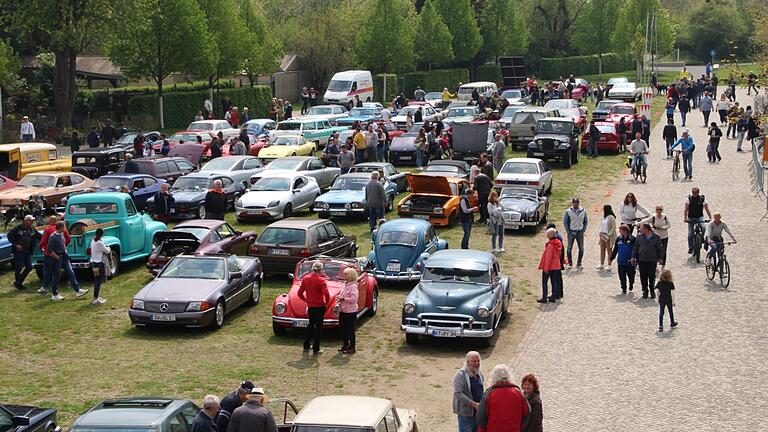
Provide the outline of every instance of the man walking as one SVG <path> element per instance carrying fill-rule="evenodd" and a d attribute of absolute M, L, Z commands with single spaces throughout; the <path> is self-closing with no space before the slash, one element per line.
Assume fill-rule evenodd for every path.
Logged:
<path fill-rule="evenodd" d="M 691 110 L 691 106 L 690 101 L 684 93 L 678 103 L 678 108 L 680 112 L 681 118 L 681 126 L 685 128 L 687 115 Z"/>
<path fill-rule="evenodd" d="M 15 274 L 14 285 L 18 291 L 25 289 L 23 283 L 29 273 L 32 269 L 32 262 L 31 258 L 34 242 L 39 240 L 42 236 L 34 229 L 33 225 L 35 218 L 31 215 L 25 215 L 22 223 L 11 229 L 8 233 L 8 239 L 12 247 L 13 259 Z"/>
<path fill-rule="evenodd" d="M 204 119 L 211 119 L 212 117 L 213 112 L 213 108 L 211 100 L 209 96 L 207 96 L 204 101 L 203 106 L 203 111 Z M 223 431 L 221 432 L 225 432 L 227 431 Z"/>
<path fill-rule="evenodd" d="M 704 95 L 701 99 L 700 104 L 700 109 L 703 115 L 704 119 L 704 127 L 708 127 L 709 123 L 709 119 L 711 112 L 713 108 L 713 101 L 708 92 Z"/>
<path fill-rule="evenodd" d="M 55 226 L 56 231 L 49 236 L 44 260 L 49 260 L 51 272 L 49 277 L 52 291 L 52 300 L 59 301 L 65 298 L 59 294 L 58 286 L 60 273 L 63 268 L 68 277 L 71 286 L 75 292 L 77 297 L 85 295 L 89 290 L 85 289 L 81 289 L 76 278 L 66 251 L 66 242 L 64 234 L 66 224 L 62 221 L 58 221 Z"/>
<path fill-rule="evenodd" d="M 174 197 L 169 193 L 170 185 L 167 183 L 162 183 L 160 187 L 160 191 L 155 194 L 153 199 L 154 215 L 155 220 L 168 224 L 170 220 L 170 213 L 175 201 Z"/>
<path fill-rule="evenodd" d="M 101 133 L 101 138 L 107 148 L 112 145 L 115 138 L 115 129 L 112 125 L 111 119 L 106 119 L 104 127 L 103 125 Z"/>
<path fill-rule="evenodd" d="M 491 179 L 480 170 L 475 176 L 473 184 L 473 188 L 477 193 L 480 218 L 479 223 L 484 223 L 489 219 L 488 205 L 489 195 L 493 187 Z"/>
<path fill-rule="evenodd" d="M 276 423 L 271 412 L 265 407 L 267 399 L 263 389 L 254 387 L 247 396 L 247 401 L 240 407 L 235 410 L 228 427 L 227 432 L 277 432 L 277 428 Z"/>
<path fill-rule="evenodd" d="M 702 235 L 704 235 L 706 228 L 703 215 L 705 211 L 708 218 L 712 220 L 712 215 L 709 208 L 708 202 L 704 195 L 700 194 L 700 191 L 698 187 L 693 187 L 690 194 L 687 198 L 684 207 L 684 220 L 688 225 L 688 254 L 692 254 L 694 245 L 694 230 L 696 225 L 699 225 Z"/>
<path fill-rule="evenodd" d="M 563 222 L 567 235 L 568 244 L 566 253 L 568 262 L 568 268 L 570 271 L 573 267 L 572 251 L 574 243 L 577 243 L 579 250 L 577 260 L 577 267 L 579 270 L 583 269 L 582 262 L 584 251 L 584 237 L 588 224 L 588 218 L 585 209 L 580 207 L 580 202 L 579 198 L 572 198 L 572 206 L 565 211 Z"/>
<path fill-rule="evenodd" d="M 681 146 L 681 153 L 683 161 L 684 174 L 686 179 L 691 180 L 692 178 L 692 157 L 695 147 L 692 136 L 690 138 L 688 129 L 683 129 L 681 138 L 677 140 L 677 142 L 669 149 L 671 150 L 677 147 L 678 145 Z"/>
<path fill-rule="evenodd" d="M 369 182 L 365 185 L 365 201 L 368 207 L 368 214 L 370 231 L 373 232 L 377 225 L 378 221 L 384 217 L 385 209 L 388 199 L 383 185 L 380 179 L 379 171 L 372 171 Z"/>
<path fill-rule="evenodd" d="M 500 173 L 502 167 L 505 161 L 504 157 L 505 151 L 505 145 L 500 134 L 494 134 L 494 141 L 491 154 L 494 168 L 497 174 Z"/>
<path fill-rule="evenodd" d="M 615 258 L 618 265 L 618 276 L 620 280 L 622 294 L 627 294 L 627 288 L 632 292 L 635 279 L 635 268 L 631 261 L 632 252 L 634 248 L 636 238 L 631 234 L 628 225 L 622 225 L 618 228 L 620 233 L 615 242 L 612 254 L 609 260 L 609 267 Z"/>
<path fill-rule="evenodd" d="M 477 432 L 477 411 L 484 392 L 484 378 L 480 370 L 481 360 L 480 354 L 475 351 L 470 351 L 466 354 L 463 368 L 458 369 L 453 380 L 453 411 L 458 417 L 458 432 Z"/>
<path fill-rule="evenodd" d="M 471 205 L 470 197 L 475 193 L 471 188 L 467 188 L 460 200 L 460 218 L 463 230 L 463 235 L 461 243 L 461 249 L 469 249 L 469 242 L 473 221 L 473 213 L 478 211 L 478 207 Z"/>
<path fill-rule="evenodd" d="M 233 412 L 247 400 L 247 396 L 255 386 L 252 381 L 247 380 L 242 382 L 238 389 L 230 393 L 223 398 L 220 403 L 220 409 L 216 418 L 216 422 L 218 431 L 223 432 L 227 431 Z"/>
<path fill-rule="evenodd" d="M 206 395 L 203 399 L 202 408 L 195 417 L 191 425 L 190 432 L 218 432 L 218 428 L 215 420 L 220 410 L 219 398 L 214 395 Z"/>
<path fill-rule="evenodd" d="M 22 121 L 20 127 L 20 136 L 22 142 L 30 142 L 34 140 L 36 136 L 35 129 L 33 123 L 29 121 L 29 116 L 23 116 Z"/>
<path fill-rule="evenodd" d="M 589 155 L 592 157 L 598 157 L 598 142 L 601 136 L 601 132 L 597 127 L 594 120 L 590 120 L 589 132 L 590 136 L 589 141 Z"/>
<path fill-rule="evenodd" d="M 643 294 L 643 298 L 648 298 L 649 290 L 651 298 L 655 298 L 655 277 L 657 264 L 663 264 L 663 246 L 660 238 L 652 229 L 650 224 L 645 223 L 640 226 L 640 232 L 636 239 L 632 254 L 632 264 L 639 267 L 640 278 Z"/>
<path fill-rule="evenodd" d="M 672 152 L 671 148 L 678 139 L 676 125 L 675 127 L 673 119 L 668 119 L 668 124 L 664 127 L 662 136 L 664 141 L 666 145 L 667 159 L 670 159 L 672 156 Z"/>
<path fill-rule="evenodd" d="M 319 261 L 314 261 L 311 268 L 311 273 L 303 278 L 297 296 L 308 305 L 308 324 L 305 332 L 305 336 L 303 348 L 305 352 L 312 348 L 314 355 L 321 354 L 320 343 L 321 334 L 326 307 L 330 301 L 330 297 L 325 277 L 322 275 L 323 271 L 323 264 Z"/>
<path fill-rule="evenodd" d="M 218 179 L 214 181 L 214 186 L 206 194 L 204 204 L 206 212 L 206 219 L 224 220 L 224 216 L 226 212 L 228 203 L 227 202 L 226 194 L 222 186 L 222 181 Z"/>

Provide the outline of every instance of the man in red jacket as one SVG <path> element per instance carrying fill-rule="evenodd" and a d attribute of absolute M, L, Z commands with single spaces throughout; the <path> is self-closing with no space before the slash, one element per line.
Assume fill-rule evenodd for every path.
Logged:
<path fill-rule="evenodd" d="M 482 397 L 479 408 L 477 412 L 478 432 L 519 432 L 527 427 L 530 411 L 530 406 L 522 390 L 516 385 L 512 383 L 508 367 L 502 363 L 494 367 L 491 376 L 491 386 Z"/>
<path fill-rule="evenodd" d="M 40 241 L 39 246 L 44 256 L 48 256 L 47 247 L 49 238 L 56 230 L 56 224 L 60 219 L 56 216 L 49 216 L 48 221 L 49 225 L 44 229 L 42 237 Z M 43 279 L 42 286 L 38 291 L 39 294 L 46 294 L 51 283 L 51 269 L 45 264 L 46 260 L 44 260 L 43 269 Z M 66 228 L 65 228 L 63 232 L 66 247 L 70 244 L 71 238 Z"/>
<path fill-rule="evenodd" d="M 320 349 L 320 338 L 326 307 L 330 302 L 330 296 L 325 277 L 322 275 L 323 271 L 323 265 L 320 261 L 316 261 L 312 264 L 311 273 L 301 279 L 301 285 L 297 294 L 299 298 L 307 303 L 308 309 L 308 317 L 309 321 L 305 332 L 304 351 L 310 350 L 310 340 L 313 340 L 312 348 L 315 355 L 322 353 Z"/>

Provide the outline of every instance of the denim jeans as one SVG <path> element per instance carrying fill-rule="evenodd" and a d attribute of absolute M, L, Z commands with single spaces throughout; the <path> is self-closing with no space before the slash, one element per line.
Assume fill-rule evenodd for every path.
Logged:
<path fill-rule="evenodd" d="M 81 290 L 77 281 L 68 256 L 64 255 L 57 260 L 50 257 L 45 257 L 51 261 L 51 269 L 49 277 L 50 279 L 52 294 L 56 296 L 59 292 L 58 286 L 60 277 L 61 270 L 63 269 L 68 278 L 70 285 L 76 293 Z"/>
<path fill-rule="evenodd" d="M 694 241 L 694 228 L 697 223 L 699 224 L 701 231 L 703 237 L 706 231 L 706 227 L 703 216 L 698 218 L 689 218 L 688 223 L 688 249 L 691 250 L 693 249 Z"/>
<path fill-rule="evenodd" d="M 472 226 L 473 224 L 472 219 L 468 221 L 462 221 L 463 235 L 461 243 L 461 249 L 469 249 L 469 241 L 471 233 Z"/>
<path fill-rule="evenodd" d="M 424 151 L 419 149 L 416 149 L 416 166 L 418 167 L 422 167 L 423 165 Z"/>
<path fill-rule="evenodd" d="M 503 223 L 497 226 L 496 226 L 491 235 L 491 239 L 492 249 L 496 249 L 497 241 L 498 237 L 498 247 L 503 249 L 504 237 L 504 227 Z M 491 225 L 492 229 L 495 225 Z"/>
<path fill-rule="evenodd" d="M 458 415 L 458 432 L 477 432 L 477 420 L 475 416 L 470 417 Z"/>
<path fill-rule="evenodd" d="M 709 119 L 711 112 L 712 111 L 702 111 L 702 112 L 704 119 L 704 124 L 705 126 L 709 126 Z"/>
<path fill-rule="evenodd" d="M 32 142 L 33 138 L 32 134 L 23 134 L 21 138 L 22 138 L 22 142 Z"/>
<path fill-rule="evenodd" d="M 744 139 L 745 133 L 746 132 L 742 130 L 738 132 L 738 139 L 737 146 L 737 150 L 741 150 L 742 148 L 742 144 Z"/>
<path fill-rule="evenodd" d="M 637 167 L 638 163 L 642 163 L 643 167 L 643 168 L 647 173 L 648 163 L 645 154 L 639 153 L 638 153 L 633 156 L 632 164 L 632 168 L 637 171 Z"/>
<path fill-rule="evenodd" d="M 692 152 L 681 152 L 683 164 L 684 173 L 686 177 L 692 177 Z"/>
<path fill-rule="evenodd" d="M 577 261 L 577 266 L 581 266 L 584 253 L 584 231 L 569 231 L 568 234 L 567 259 L 570 266 L 573 266 L 572 251 L 574 242 L 578 243 L 578 249 L 579 249 Z"/>
<path fill-rule="evenodd" d="M 365 149 L 355 149 L 355 163 L 361 163 L 365 162 Z"/>
<path fill-rule="evenodd" d="M 371 232 L 377 227 L 378 221 L 384 217 L 384 207 L 369 207 L 368 209 L 369 225 Z"/>
<path fill-rule="evenodd" d="M 687 114 L 687 112 L 683 112 L 681 111 L 680 115 L 681 113 L 682 126 L 685 126 Z"/>
<path fill-rule="evenodd" d="M 106 269 L 105 263 L 101 262 L 101 263 L 90 262 L 90 268 L 93 269 L 99 268 L 99 276 L 94 275 L 94 285 L 93 298 L 96 299 L 100 297 L 100 289 L 103 282 L 105 281 L 106 277 L 105 273 Z"/>
<path fill-rule="evenodd" d="M 21 286 L 29 273 L 32 269 L 31 251 L 14 251 L 13 253 L 15 274 L 15 284 L 17 287 Z"/>
<path fill-rule="evenodd" d="M 384 145 L 379 145 L 378 147 L 377 145 L 376 151 L 377 161 L 380 162 L 384 162 L 384 153 L 385 149 Z"/>
<path fill-rule="evenodd" d="M 673 306 L 671 302 L 667 302 L 665 303 L 661 303 L 659 304 L 660 308 L 659 315 L 659 327 L 663 327 L 663 320 L 665 308 L 668 310 L 670 319 L 670 323 L 674 323 L 675 321 L 674 319 Z"/>
<path fill-rule="evenodd" d="M 546 299 L 548 292 L 547 286 L 548 280 L 552 284 L 551 294 L 551 298 L 562 298 L 563 296 L 561 282 L 561 270 L 552 270 L 547 273 L 542 271 L 542 299 Z"/>

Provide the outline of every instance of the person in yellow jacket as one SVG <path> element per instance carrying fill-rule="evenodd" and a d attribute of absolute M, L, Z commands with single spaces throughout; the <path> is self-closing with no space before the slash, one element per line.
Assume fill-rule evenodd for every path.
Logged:
<path fill-rule="evenodd" d="M 442 108 L 445 109 L 449 106 L 451 98 L 455 98 L 455 95 L 451 93 L 450 92 L 447 88 L 444 88 L 442 92 L 441 99 L 442 97 Z"/>
<path fill-rule="evenodd" d="M 354 133 L 353 140 L 355 147 L 355 157 L 356 161 L 361 162 L 365 162 L 366 137 L 365 133 L 363 133 L 358 127 Z"/>

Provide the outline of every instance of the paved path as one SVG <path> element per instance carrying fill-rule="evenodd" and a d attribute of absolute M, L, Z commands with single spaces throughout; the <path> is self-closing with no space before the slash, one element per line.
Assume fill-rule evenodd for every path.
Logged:
<path fill-rule="evenodd" d="M 621 296 L 614 264 L 614 272 L 599 272 L 594 268 L 599 259 L 598 235 L 599 215 L 591 211 L 605 202 L 583 203 L 590 211 L 590 229 L 586 241 L 585 269 L 565 275 L 565 302 L 546 305 L 521 344 L 521 354 L 509 362 L 516 378 L 535 370 L 541 383 L 546 429 L 561 431 L 768 431 L 768 346 L 765 283 L 768 271 L 763 259 L 768 255 L 766 223 L 759 221 L 766 202 L 752 196 L 746 166 L 752 155 L 735 153 L 735 141 L 724 139 L 720 146 L 723 162 L 714 166 L 706 163 L 706 130 L 698 110 L 687 117 L 696 145 L 693 182 L 671 182 L 671 161 L 663 160 L 660 123 L 653 129 L 648 184 L 638 184 L 624 177 L 606 201 L 617 209 L 620 199 L 631 190 L 643 205 L 650 208 L 662 203 L 672 222 L 669 247 L 669 266 L 675 274 L 676 292 L 675 316 L 681 325 L 673 331 L 668 330 L 658 334 L 658 303 L 643 299 L 638 291 Z M 682 221 L 683 202 L 693 185 L 700 187 L 714 211 L 720 211 L 740 242 L 727 248 L 733 276 L 727 291 L 706 280 L 703 264 L 696 265 L 687 257 L 686 226 Z M 741 101 L 749 103 L 741 92 Z"/>

